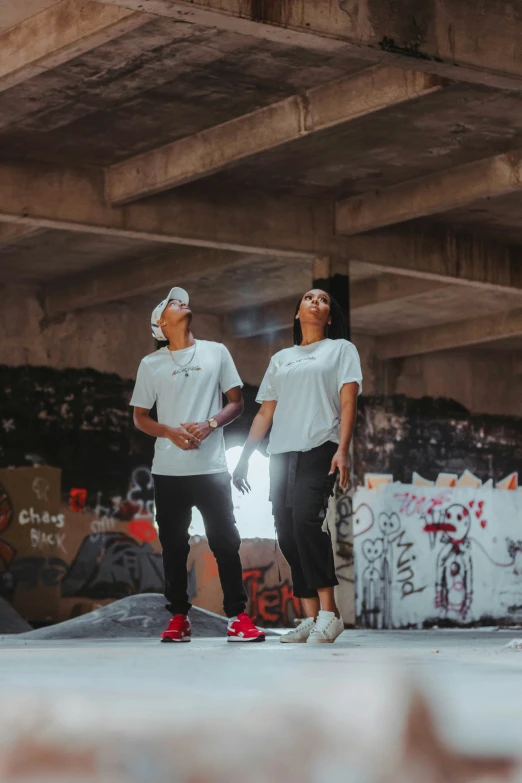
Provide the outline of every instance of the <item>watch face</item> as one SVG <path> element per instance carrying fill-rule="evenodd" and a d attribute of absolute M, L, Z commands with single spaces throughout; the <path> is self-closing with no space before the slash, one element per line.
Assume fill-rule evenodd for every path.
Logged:
<path fill-rule="evenodd" d="M 218 424 L 216 420 L 214 419 L 210 419 L 209 421 L 210 427 L 214 429 L 217 428 L 217 424 Z"/>

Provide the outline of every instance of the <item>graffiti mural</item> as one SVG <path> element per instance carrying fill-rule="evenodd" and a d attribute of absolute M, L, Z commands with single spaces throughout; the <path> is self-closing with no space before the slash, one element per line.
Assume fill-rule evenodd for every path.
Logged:
<path fill-rule="evenodd" d="M 293 596 L 289 567 L 280 553 L 274 551 L 274 541 L 269 539 L 246 539 L 241 544 L 241 556 L 243 567 L 243 581 L 248 597 L 247 611 L 254 617 L 257 624 L 264 627 L 292 626 L 295 619 L 302 617 L 301 601 Z M 223 614 L 223 598 L 216 561 L 209 548 L 207 540 L 202 537 L 196 536 L 191 539 L 191 550 L 188 563 L 188 583 L 190 600 L 197 606 L 219 614 Z"/>
<path fill-rule="evenodd" d="M 13 508 L 11 500 L 8 493 L 4 487 L 0 483 L 0 534 L 8 528 L 12 521 L 13 517 Z M 7 567 L 17 552 L 14 547 L 0 536 L 0 560 Z M 1 586 L 0 588 L 0 595 L 2 595 Z"/>
<path fill-rule="evenodd" d="M 87 498 L 87 488 L 71 488 L 69 495 L 69 505 L 70 509 L 74 512 L 79 513 L 85 510 L 86 506 Z"/>
<path fill-rule="evenodd" d="M 116 532 L 87 537 L 83 542 L 73 562 L 61 582 L 61 594 L 65 597 L 77 596 L 95 599 L 106 598 L 117 599 L 138 593 L 159 592 L 163 589 L 163 570 L 161 556 L 153 551 L 148 543 L 140 544 L 126 534 Z"/>
<path fill-rule="evenodd" d="M 473 573 L 471 551 L 471 542 L 469 538 L 474 501 L 470 500 L 467 507 L 459 503 L 452 503 L 437 510 L 431 509 L 429 516 L 425 517 L 424 532 L 430 533 L 430 544 L 434 549 L 439 536 L 440 540 L 436 562 L 435 607 L 446 617 L 456 615 L 465 621 L 471 606 L 473 591 Z M 484 500 L 477 503 L 477 513 L 479 517 L 483 514 Z M 480 524 L 485 527 L 483 519 Z"/>
<path fill-rule="evenodd" d="M 341 581 L 353 583 L 353 565 L 354 561 L 353 550 L 353 532 L 352 528 L 353 504 L 352 495 L 346 494 L 336 498 L 335 504 L 335 539 L 336 571 L 337 578 Z"/>
<path fill-rule="evenodd" d="M 123 496 L 115 495 L 105 499 L 101 491 L 97 492 L 95 507 L 89 507 L 87 489 L 74 487 L 68 494 L 68 503 L 61 501 L 61 471 L 55 468 L 43 466 L 0 471 L 0 596 L 8 600 L 23 617 L 33 624 L 56 622 L 90 610 L 100 603 L 143 592 L 161 592 L 163 588 L 163 575 L 160 549 L 154 524 L 151 488 L 152 480 L 149 468 L 135 467 L 129 475 Z"/>
<path fill-rule="evenodd" d="M 264 627 L 271 627 L 281 626 L 288 627 L 293 626 L 294 620 L 303 617 L 300 599 L 294 597 L 291 585 L 288 579 L 281 583 L 269 584 L 265 582 L 266 575 L 275 564 L 271 563 L 267 565 L 243 570 L 243 581 L 249 597 L 249 612 L 253 618 L 255 623 Z"/>
<path fill-rule="evenodd" d="M 457 480 L 449 485 L 420 483 L 413 484 L 385 483 L 374 489 L 360 488 L 355 492 L 353 520 L 356 569 L 356 611 L 359 624 L 371 628 L 396 628 L 437 625 L 468 625 L 482 623 L 513 623 L 522 620 L 522 543 L 519 538 L 522 515 L 522 493 L 504 489 L 502 480 L 494 487 L 470 480 L 469 474 L 464 482 Z"/>

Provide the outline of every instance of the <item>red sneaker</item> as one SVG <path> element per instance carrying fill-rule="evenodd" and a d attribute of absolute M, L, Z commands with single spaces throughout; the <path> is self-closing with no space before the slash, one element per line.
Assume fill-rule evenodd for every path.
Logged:
<path fill-rule="evenodd" d="M 161 636 L 161 642 L 191 642 L 191 627 L 190 622 L 186 616 L 182 614 L 177 614 L 172 617 L 166 629 Z"/>
<path fill-rule="evenodd" d="M 240 613 L 233 622 L 229 621 L 227 633 L 228 638 L 228 642 L 265 642 L 265 633 L 256 627 L 249 616 L 245 613 Z"/>

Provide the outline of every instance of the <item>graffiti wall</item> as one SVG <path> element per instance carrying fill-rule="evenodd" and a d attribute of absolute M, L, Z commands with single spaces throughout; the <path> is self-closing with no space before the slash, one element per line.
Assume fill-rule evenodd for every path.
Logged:
<path fill-rule="evenodd" d="M 163 575 L 160 551 L 153 518 L 150 471 L 139 468 L 132 472 L 125 497 L 114 497 L 111 508 L 98 504 L 93 510 L 85 506 L 86 490 L 76 488 L 71 491 L 68 505 L 61 501 L 61 470 L 49 467 L 0 470 L 0 595 L 9 601 L 24 618 L 36 625 L 59 621 L 91 610 L 108 601 L 136 593 L 162 591 Z"/>
<path fill-rule="evenodd" d="M 135 468 L 152 463 L 154 440 L 138 430 L 132 424 L 132 409 L 128 406 L 134 382 L 109 373 L 102 373 L 89 369 L 58 370 L 47 367 L 10 367 L 0 364 L 0 468 L 46 465 L 58 466 L 62 471 L 62 490 L 64 499 L 68 498 L 71 489 L 79 488 L 86 491 L 85 504 L 94 509 L 97 504 L 110 505 L 112 496 L 125 496 L 131 474 Z M 253 415 L 255 388 L 247 387 L 244 394 L 251 413 L 226 429 L 227 446 L 244 441 Z"/>
<path fill-rule="evenodd" d="M 401 396 L 365 397 L 360 399 L 355 438 L 355 471 L 359 484 L 363 483 L 365 474 L 392 474 L 396 480 L 408 483 L 414 471 L 434 481 L 441 472 L 460 475 L 467 469 L 484 481 L 491 478 L 496 482 L 513 471 L 522 473 L 522 418 L 516 417 L 473 414 L 454 400 L 429 398 L 413 399 Z"/>
<path fill-rule="evenodd" d="M 134 592 L 160 591 L 162 583 L 161 558 L 153 518 L 153 488 L 149 469 L 154 441 L 134 429 L 128 404 L 133 382 L 91 370 L 58 370 L 47 367 L 0 367 L 0 594 L 12 601 L 32 623 L 55 622 Z M 350 495 L 334 498 L 329 515 L 339 581 L 338 595 L 346 623 L 354 622 L 354 587 L 357 580 L 357 616 L 361 620 L 360 563 L 370 568 L 370 594 L 384 607 L 376 623 L 396 622 L 382 593 L 391 594 L 392 587 L 376 588 L 378 572 L 384 585 L 394 585 L 399 567 L 414 568 L 402 558 L 400 567 L 388 559 L 388 551 L 400 549 L 391 532 L 373 553 L 367 543 L 363 561 L 359 534 L 354 539 L 354 521 L 362 492 L 378 501 L 377 486 L 393 479 L 431 490 L 430 485 L 445 480 L 449 492 L 488 493 L 487 479 L 517 483 L 508 473 L 522 471 L 522 418 L 472 415 L 451 399 L 361 398 L 356 431 L 354 470 L 358 483 L 367 485 L 357 491 L 357 501 Z M 282 557 L 276 558 L 271 540 L 244 541 L 245 582 L 258 624 L 291 623 L 300 609 L 291 595 L 289 575 Z M 196 604 L 221 612 L 221 598 L 214 561 L 203 540 L 195 541 L 189 565 Z M 486 612 L 475 603 L 455 617 L 454 604 L 440 588 L 442 605 L 431 613 L 397 616 L 398 624 L 435 620 L 467 623 Z M 227 446 L 243 443 L 256 410 L 254 387 L 245 388 L 246 414 L 226 430 Z M 422 561 L 420 543 L 415 542 L 422 563 L 432 563 L 447 529 L 420 538 L 427 550 Z M 476 586 L 480 565 L 479 545 L 467 541 L 461 553 L 471 549 L 471 572 Z M 430 580 L 422 591 L 400 599 L 394 611 L 425 600 Z M 509 544 L 516 560 L 521 536 L 514 529 L 504 535 Z M 485 543 L 493 516 L 477 538 L 496 561 L 505 562 L 490 552 L 494 542 Z M 400 514 L 396 507 L 372 508 L 373 501 L 362 503 L 374 513 Z M 461 479 L 468 467 L 481 486 L 464 486 Z M 522 598 L 507 602 L 507 609 L 522 603 Z M 366 607 L 364 623 L 376 614 Z M 468 569 L 468 561 L 451 565 Z M 444 601 L 448 602 L 447 618 L 443 618 Z M 406 529 L 402 520 L 399 535 Z"/>
<path fill-rule="evenodd" d="M 289 567 L 279 551 L 275 547 L 275 540 L 263 539 L 247 539 L 242 541 L 241 554 L 243 569 L 243 580 L 249 599 L 247 610 L 259 626 L 266 627 L 292 626 L 295 619 L 302 617 L 301 602 L 293 596 L 292 592 Z M 189 558 L 189 594 L 193 604 L 223 615 L 222 603 L 223 598 L 218 576 L 217 565 L 205 538 L 193 537 L 191 544 L 191 552 Z"/>
<path fill-rule="evenodd" d="M 355 492 L 352 515 L 356 584 L 356 612 L 358 625 L 376 629 L 440 626 L 466 626 L 474 624 L 509 624 L 522 622 L 522 493 L 517 491 L 516 474 L 512 474 L 494 487 L 490 480 L 485 485 L 468 471 L 460 480 L 451 474 L 444 474 L 434 483 L 423 480 L 417 475 L 413 484 L 393 483 L 387 475 L 375 488 L 369 488 L 371 478 Z"/>
<path fill-rule="evenodd" d="M 153 484 L 149 468 L 141 466 L 131 471 L 125 495 L 112 497 L 109 505 L 98 504 L 92 509 L 87 506 L 87 489 L 71 487 L 67 504 L 61 502 L 60 470 L 49 467 L 0 470 L 0 596 L 8 600 L 19 613 L 32 624 L 39 625 L 62 621 L 93 610 L 111 601 L 139 593 L 163 592 L 163 570 L 161 552 L 154 522 Z M 301 614 L 300 602 L 292 596 L 289 569 L 271 539 L 249 539 L 242 543 L 243 580 L 249 597 L 249 610 L 258 624 L 267 627 L 292 624 Z M 205 538 L 193 537 L 188 564 L 189 594 L 195 605 L 222 615 L 222 595 L 216 562 Z"/>

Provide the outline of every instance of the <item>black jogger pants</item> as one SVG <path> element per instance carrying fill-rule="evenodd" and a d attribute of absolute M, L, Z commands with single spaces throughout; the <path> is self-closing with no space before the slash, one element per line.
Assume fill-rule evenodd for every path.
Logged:
<path fill-rule="evenodd" d="M 231 492 L 231 478 L 228 472 L 190 476 L 175 476 L 153 475 L 155 495 L 156 515 L 163 555 L 167 609 L 174 614 L 187 614 L 191 607 L 187 592 L 187 560 L 189 552 L 189 529 L 194 505 L 201 512 L 210 549 L 216 558 L 220 580 L 224 596 L 224 612 L 230 618 L 246 610 L 247 597 L 242 578 L 242 568 L 239 554 L 240 538 L 235 522 Z"/>
<path fill-rule="evenodd" d="M 301 598 L 317 597 L 317 588 L 337 586 L 331 537 L 323 528 L 329 498 L 333 491 L 336 476 L 329 476 L 331 461 L 338 448 L 337 443 L 327 442 L 309 451 L 278 454 L 270 456 L 270 493 L 278 540 L 281 551 L 291 568 L 294 596 Z"/>

